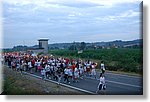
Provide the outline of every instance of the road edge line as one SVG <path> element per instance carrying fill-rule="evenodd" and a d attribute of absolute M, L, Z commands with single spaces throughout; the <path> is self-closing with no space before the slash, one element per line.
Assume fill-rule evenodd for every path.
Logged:
<path fill-rule="evenodd" d="M 84 92 L 90 94 L 95 95 L 97 94 L 86 90 L 75 87 L 61 83 L 59 85 L 65 86 L 76 90 Z M 37 78 L 41 79 L 42 77 L 32 74 L 26 72 L 22 72 L 24 73 Z M 52 82 L 56 84 L 58 84 L 58 82 L 52 80 L 46 79 L 44 80 L 51 82 Z"/>

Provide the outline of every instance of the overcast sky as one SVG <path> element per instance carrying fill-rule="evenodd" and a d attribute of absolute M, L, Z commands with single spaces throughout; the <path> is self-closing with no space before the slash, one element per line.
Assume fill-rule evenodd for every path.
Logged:
<path fill-rule="evenodd" d="M 140 30 L 140 1 L 134 0 L 3 0 L 2 3 L 3 12 L 2 16 L 3 24 L 4 48 L 12 47 L 16 45 L 25 45 L 30 46 L 38 44 L 37 40 L 40 38 L 48 38 L 50 43 L 72 42 L 74 41 L 95 42 L 119 40 L 130 40 L 139 39 L 141 35 L 139 30 Z"/>

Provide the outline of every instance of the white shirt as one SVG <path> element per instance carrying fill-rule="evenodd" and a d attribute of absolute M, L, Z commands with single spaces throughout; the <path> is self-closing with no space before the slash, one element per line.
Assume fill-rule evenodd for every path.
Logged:
<path fill-rule="evenodd" d="M 67 74 L 70 76 L 72 76 L 72 69 L 68 69 L 69 73 Z"/>
<path fill-rule="evenodd" d="M 20 64 L 17 64 L 17 68 L 19 69 L 20 68 Z"/>
<path fill-rule="evenodd" d="M 31 62 L 28 62 L 28 65 L 31 69 L 32 65 Z"/>
<path fill-rule="evenodd" d="M 35 63 L 35 66 L 39 65 L 38 64 L 37 60 Z"/>
<path fill-rule="evenodd" d="M 40 66 L 41 62 L 37 62 L 37 66 Z"/>
<path fill-rule="evenodd" d="M 52 63 L 52 66 L 55 66 L 55 63 Z"/>
<path fill-rule="evenodd" d="M 67 69 L 65 69 L 64 72 L 65 74 L 69 74 L 69 70 Z"/>
<path fill-rule="evenodd" d="M 81 75 L 83 72 L 83 68 L 79 68 L 80 72 Z"/>
<path fill-rule="evenodd" d="M 79 70 L 76 68 L 75 67 L 74 74 L 79 74 Z"/>
<path fill-rule="evenodd" d="M 105 84 L 105 77 L 100 77 L 100 81 L 99 84 Z"/>
<path fill-rule="evenodd" d="M 104 63 L 101 63 L 101 69 L 105 70 Z"/>
<path fill-rule="evenodd" d="M 41 75 L 45 75 L 45 70 L 41 70 Z"/>
<path fill-rule="evenodd" d="M 95 65 L 92 65 L 92 69 L 95 69 Z"/>
<path fill-rule="evenodd" d="M 50 71 L 50 67 L 51 66 L 47 65 L 45 67 L 46 72 Z"/>
<path fill-rule="evenodd" d="M 84 71 L 86 71 L 86 66 L 84 66 Z"/>
<path fill-rule="evenodd" d="M 83 67 L 82 66 L 82 64 L 79 64 L 79 68 Z"/>
<path fill-rule="evenodd" d="M 90 68 L 90 64 L 86 64 L 86 67 L 89 68 Z"/>

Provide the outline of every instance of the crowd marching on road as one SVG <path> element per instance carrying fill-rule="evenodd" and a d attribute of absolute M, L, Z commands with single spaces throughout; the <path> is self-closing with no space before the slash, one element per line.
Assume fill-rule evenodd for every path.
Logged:
<path fill-rule="evenodd" d="M 72 82 L 79 82 L 79 79 L 82 79 L 81 80 L 88 76 L 89 77 L 93 77 L 96 79 L 97 79 L 96 74 L 96 67 L 98 66 L 97 63 L 93 62 L 89 60 L 85 61 L 80 60 L 82 59 L 75 60 L 73 59 L 71 60 L 67 58 L 61 57 L 56 58 L 53 56 L 47 56 L 41 55 L 37 56 L 27 53 L 14 52 L 12 53 L 3 53 L 1 56 L 1 62 L 6 65 L 10 68 L 15 71 L 20 71 L 21 75 L 23 71 L 30 72 L 31 74 L 36 73 L 40 73 L 42 78 L 42 80 L 49 79 L 51 79 L 56 80 L 60 85 L 60 81 L 63 80 L 63 82 L 69 84 Z M 100 80 L 98 87 L 98 91 L 103 89 L 104 91 L 106 88 L 105 79 L 104 75 L 105 71 L 105 66 L 103 61 L 102 60 L 99 68 L 100 70 L 99 80 Z"/>

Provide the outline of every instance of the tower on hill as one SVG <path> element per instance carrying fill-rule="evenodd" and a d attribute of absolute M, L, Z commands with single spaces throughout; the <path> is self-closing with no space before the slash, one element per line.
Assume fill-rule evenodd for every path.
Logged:
<path fill-rule="evenodd" d="M 40 49 L 44 49 L 44 53 L 48 53 L 48 40 L 50 39 L 40 39 L 38 40 L 39 42 L 39 47 Z"/>

